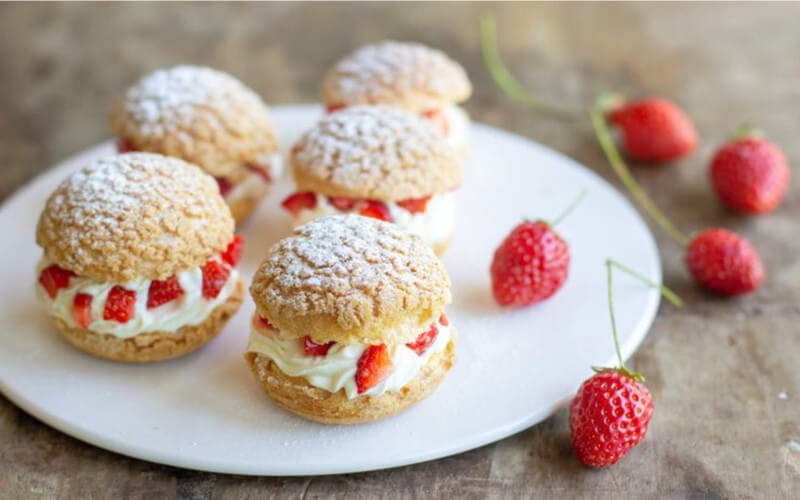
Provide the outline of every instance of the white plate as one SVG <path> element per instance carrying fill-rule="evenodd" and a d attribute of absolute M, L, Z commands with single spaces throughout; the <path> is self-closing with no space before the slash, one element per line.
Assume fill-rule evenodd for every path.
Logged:
<path fill-rule="evenodd" d="M 177 360 L 147 365 L 127 365 L 99 360 L 72 349 L 60 336 L 33 296 L 35 264 L 41 253 L 34 243 L 35 224 L 47 195 L 65 176 L 91 159 L 113 151 L 110 141 L 62 162 L 18 192 L 0 209 L 0 233 L 6 239 L 0 250 L 4 282 L 0 296 L 0 390 L 17 405 L 45 423 L 79 439 L 122 454 L 179 467 L 229 473 L 268 475 L 309 475 L 353 472 L 405 465 L 465 451 L 508 436 L 543 420 L 571 397 L 592 366 L 614 362 L 607 307 L 604 259 L 614 257 L 658 282 L 661 274 L 658 252 L 650 232 L 630 204 L 601 178 L 572 160 L 524 138 L 475 123 L 463 187 L 458 191 L 459 215 L 457 235 L 444 259 L 452 280 L 454 300 L 447 313 L 459 331 L 458 362 L 433 396 L 398 416 L 370 424 L 336 427 L 312 423 L 277 408 L 259 389 L 243 360 L 252 305 L 249 299 L 219 337 L 198 352 Z M 589 196 L 558 229 L 570 245 L 572 260 L 569 279 L 557 295 L 544 303 L 516 311 L 497 308 L 490 294 L 488 267 L 494 248 L 521 218 L 555 218 L 585 188 Z M 644 337 L 657 311 L 659 295 L 620 273 L 615 290 L 616 309 L 625 357 L 632 353 Z M 285 177 L 242 232 L 247 242 L 242 267 L 248 279 L 269 246 L 288 231 L 279 203 L 292 187 Z M 274 108 L 274 118 L 285 144 L 289 144 L 320 115 L 317 106 L 289 106 Z"/>

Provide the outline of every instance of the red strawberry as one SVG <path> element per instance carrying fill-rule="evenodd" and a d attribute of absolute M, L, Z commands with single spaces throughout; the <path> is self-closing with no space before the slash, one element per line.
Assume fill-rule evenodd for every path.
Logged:
<path fill-rule="evenodd" d="M 54 300 L 60 289 L 68 287 L 70 278 L 76 275 L 73 272 L 62 268 L 56 265 L 52 265 L 42 270 L 39 278 L 39 282 L 45 289 L 48 295 L 52 299 Z"/>
<path fill-rule="evenodd" d="M 430 194 L 429 196 L 418 198 L 411 198 L 403 200 L 397 202 L 397 205 L 401 207 L 414 214 L 419 213 L 423 213 L 426 209 L 427 205 L 431 198 Z"/>
<path fill-rule="evenodd" d="M 345 108 L 346 106 L 343 104 L 331 104 L 326 106 L 326 113 L 332 113 L 340 110 Z"/>
<path fill-rule="evenodd" d="M 639 273 L 615 261 L 606 260 L 610 322 L 618 363 L 617 368 L 592 368 L 596 373 L 581 385 L 569 408 L 569 421 L 572 444 L 578 459 L 587 466 L 600 468 L 615 464 L 644 438 L 653 412 L 652 396 L 643 383 L 645 378 L 625 368 L 621 355 L 612 299 L 612 271 L 614 267 L 636 278 L 648 286 L 659 290 L 662 295 L 677 307 L 682 306 L 682 300 L 673 292 L 664 286 L 652 282 Z"/>
<path fill-rule="evenodd" d="M 270 184 L 273 180 L 269 172 L 269 169 L 265 167 L 259 165 L 247 163 L 245 166 L 246 168 L 259 175 L 265 183 Z"/>
<path fill-rule="evenodd" d="M 120 153 L 133 152 L 137 150 L 135 146 L 131 143 L 124 139 L 118 138 L 116 143 L 117 149 L 119 154 Z"/>
<path fill-rule="evenodd" d="M 420 334 L 414 342 L 405 344 L 409 349 L 413 350 L 416 354 L 421 355 L 426 351 L 435 340 L 438 334 L 438 327 L 434 323 L 428 330 Z"/>
<path fill-rule="evenodd" d="M 790 169 L 786 158 L 781 149 L 767 140 L 754 136 L 744 136 L 724 144 L 715 154 L 711 162 L 711 180 L 716 193 L 722 202 L 734 210 L 752 214 L 760 214 L 772 211 L 780 204 L 786 192 L 790 177 Z"/>
<path fill-rule="evenodd" d="M 392 218 L 386 205 L 379 201 L 373 200 L 365 200 L 359 211 L 360 215 L 370 217 L 389 222 L 391 222 Z"/>
<path fill-rule="evenodd" d="M 147 309 L 152 309 L 174 300 L 185 294 L 176 276 L 173 275 L 165 280 L 156 280 L 152 281 L 148 290 Z"/>
<path fill-rule="evenodd" d="M 302 210 L 315 208 L 317 204 L 317 198 L 315 192 L 301 192 L 295 193 L 286 198 L 282 203 L 282 207 L 288 211 L 293 215 L 297 215 Z"/>
<path fill-rule="evenodd" d="M 91 294 L 79 293 L 74 296 L 72 315 L 74 320 L 80 327 L 85 329 L 88 328 L 92 321 L 91 312 L 91 303 L 93 298 Z"/>
<path fill-rule="evenodd" d="M 687 115 L 675 104 L 663 98 L 650 98 L 623 104 L 612 109 L 608 118 L 621 129 L 622 141 L 629 156 L 642 162 L 667 162 L 686 155 L 694 150 L 698 142 L 697 132 Z"/>
<path fill-rule="evenodd" d="M 135 311 L 136 293 L 116 284 L 110 291 L 107 296 L 103 316 L 103 320 L 113 320 L 121 323 L 125 323 L 133 317 Z"/>
<path fill-rule="evenodd" d="M 345 197 L 329 197 L 328 199 L 329 203 L 337 209 L 341 211 L 348 211 L 353 209 L 356 204 L 358 200 L 356 199 Z"/>
<path fill-rule="evenodd" d="M 747 240 L 728 230 L 719 228 L 712 228 L 701 233 L 689 242 L 686 256 L 688 269 L 693 277 L 700 285 L 713 292 L 723 295 L 735 295 L 749 292 L 755 290 L 762 282 L 765 276 L 763 265 L 756 251 Z"/>
<path fill-rule="evenodd" d="M 243 249 L 244 241 L 243 237 L 236 235 L 226 249 L 221 255 L 222 260 L 232 266 L 235 267 L 240 261 Z"/>
<path fill-rule="evenodd" d="M 586 465 L 592 467 L 603 467 L 615 464 L 644 438 L 653 410 L 652 398 L 648 389 L 641 383 L 621 370 L 606 369 L 591 377 L 582 384 L 572 402 L 569 411 L 569 423 L 573 447 L 579 460 Z"/>
<path fill-rule="evenodd" d="M 447 136 L 449 132 L 449 125 L 445 116 L 441 109 L 431 109 L 423 112 L 423 117 L 431 122 L 437 129 L 437 130 L 441 131 L 442 135 Z"/>
<path fill-rule="evenodd" d="M 443 326 L 449 326 L 449 320 L 445 314 L 442 314 L 439 319 L 439 323 Z"/>
<path fill-rule="evenodd" d="M 229 193 L 233 186 L 233 184 L 227 180 L 221 177 L 214 177 L 218 185 L 221 196 L 224 197 Z"/>
<path fill-rule="evenodd" d="M 329 350 L 334 344 L 335 342 L 332 341 L 324 344 L 318 344 L 313 341 L 309 336 L 303 336 L 303 349 L 306 356 L 319 357 L 327 356 L 326 355 Z"/>
<path fill-rule="evenodd" d="M 553 229 L 550 225 L 542 221 L 531 222 L 525 221 L 512 230 L 496 250 L 490 268 L 493 296 L 501 306 L 526 306 L 547 299 L 557 292 L 567 279 L 570 259 L 568 246 Z"/>
<path fill-rule="evenodd" d="M 215 260 L 208 260 L 202 270 L 202 293 L 203 297 L 210 300 L 217 297 L 227 281 L 230 275 L 230 268 L 223 264 Z"/>
<path fill-rule="evenodd" d="M 390 375 L 394 368 L 391 358 L 385 345 L 369 346 L 362 354 L 357 362 L 357 370 L 355 376 L 355 380 L 358 394 L 362 394 L 383 380 Z"/>
<path fill-rule="evenodd" d="M 261 316 L 257 314 L 254 314 L 253 319 L 253 323 L 258 329 L 262 329 L 277 330 L 266 317 Z"/>

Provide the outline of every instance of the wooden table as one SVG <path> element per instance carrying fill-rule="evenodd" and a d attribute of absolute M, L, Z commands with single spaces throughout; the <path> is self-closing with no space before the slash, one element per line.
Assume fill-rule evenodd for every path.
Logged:
<path fill-rule="evenodd" d="M 586 470 L 572 457 L 565 410 L 537 426 L 498 443 L 438 461 L 381 472 L 317 478 L 251 478 L 191 472 L 130 459 L 89 446 L 42 425 L 0 397 L 0 498 L 31 497 L 112 498 L 419 497 L 661 498 L 666 497 L 780 498 L 800 495 L 800 453 L 787 443 L 800 440 L 800 260 L 799 255 L 800 185 L 795 178 L 789 197 L 775 214 L 759 218 L 737 217 L 719 206 L 707 183 L 707 163 L 712 150 L 739 121 L 754 120 L 800 165 L 800 34 L 797 28 L 800 5 L 658 4 L 371 5 L 361 4 L 185 5 L 5 4 L 0 7 L 0 199 L 50 165 L 107 137 L 106 114 L 111 101 L 129 84 L 146 71 L 180 62 L 204 63 L 236 74 L 275 104 L 316 100 L 319 80 L 330 63 L 359 44 L 384 38 L 415 39 L 440 47 L 467 67 L 477 90 L 467 107 L 475 118 L 525 135 L 570 155 L 615 183 L 586 123 L 568 124 L 536 116 L 503 98 L 486 75 L 478 50 L 477 17 L 482 10 L 497 12 L 504 57 L 519 77 L 548 97 L 578 105 L 602 89 L 625 89 L 634 95 L 668 95 L 688 109 L 704 141 L 694 156 L 671 167 L 637 167 L 634 172 L 656 200 L 688 232 L 715 224 L 736 229 L 756 244 L 770 276 L 758 292 L 740 299 L 720 300 L 696 289 L 684 270 L 681 250 L 656 229 L 664 263 L 665 281 L 689 302 L 682 311 L 664 304 L 649 336 L 635 356 L 635 367 L 646 375 L 657 406 L 646 440 L 616 467 L 601 471 Z M 13 244 L 14 235 L 4 235 L 6 245 Z M 601 334 L 609 325 L 597 324 Z"/>

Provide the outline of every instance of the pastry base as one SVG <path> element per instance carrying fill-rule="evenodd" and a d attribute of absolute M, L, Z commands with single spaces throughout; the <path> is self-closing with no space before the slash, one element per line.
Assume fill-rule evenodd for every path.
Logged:
<path fill-rule="evenodd" d="M 215 308 L 202 323 L 182 327 L 175 332 L 149 332 L 126 338 L 121 338 L 108 334 L 98 333 L 83 329 L 70 327 L 60 319 L 55 320 L 57 327 L 66 340 L 79 349 L 96 356 L 116 361 L 139 363 L 159 361 L 178 357 L 189 353 L 204 345 L 219 333 L 227 321 L 239 308 L 243 300 L 245 292 L 244 282 L 240 279 L 233 293 L 225 302 Z"/>
<path fill-rule="evenodd" d="M 344 389 L 334 393 L 310 385 L 304 378 L 287 376 L 269 359 L 257 353 L 249 352 L 245 354 L 245 358 L 253 373 L 264 391 L 281 407 L 308 419 L 325 424 L 357 424 L 385 418 L 405 410 L 430 395 L 441 382 L 455 361 L 455 334 L 443 352 L 432 357 L 415 378 L 398 392 L 387 392 L 380 396 L 360 396 L 349 400 Z"/>

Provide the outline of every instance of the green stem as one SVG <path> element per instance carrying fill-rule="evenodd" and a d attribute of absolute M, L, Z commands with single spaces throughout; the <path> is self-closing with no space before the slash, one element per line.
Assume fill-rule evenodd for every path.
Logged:
<path fill-rule="evenodd" d="M 605 111 L 600 105 L 595 105 L 589 110 L 590 118 L 598 141 L 604 153 L 612 168 L 618 177 L 646 212 L 651 216 L 653 220 L 677 242 L 682 246 L 686 246 L 690 240 L 679 230 L 671 222 L 658 208 L 637 182 L 621 157 L 613 141 L 605 116 Z"/>
<path fill-rule="evenodd" d="M 497 41 L 497 30 L 494 15 L 481 15 L 480 21 L 481 47 L 484 60 L 491 77 L 501 90 L 508 96 L 521 102 L 535 111 L 543 114 L 563 119 L 576 119 L 580 115 L 574 110 L 568 109 L 560 105 L 548 102 L 537 98 L 524 88 L 512 75 L 500 59 Z"/>
<path fill-rule="evenodd" d="M 613 303 L 613 282 L 612 277 L 613 275 L 611 261 L 607 259 L 606 263 L 607 271 L 607 284 L 608 304 L 614 344 L 620 369 L 624 369 L 625 368 L 619 343 Z"/>
<path fill-rule="evenodd" d="M 614 260 L 608 258 L 607 265 L 613 266 L 630 275 L 638 279 L 647 285 L 660 291 L 663 296 L 676 307 L 683 307 L 683 300 L 674 292 L 665 286 L 660 284 L 655 283 L 645 277 L 641 274 Z"/>
<path fill-rule="evenodd" d="M 550 226 L 554 228 L 564 220 L 583 200 L 586 196 L 588 190 L 584 189 L 580 193 L 566 209 L 550 223 Z"/>
<path fill-rule="evenodd" d="M 728 135 L 728 140 L 733 141 L 746 137 L 750 137 L 758 139 L 763 139 L 765 136 L 764 132 L 751 124 L 747 122 L 741 124 Z"/>

